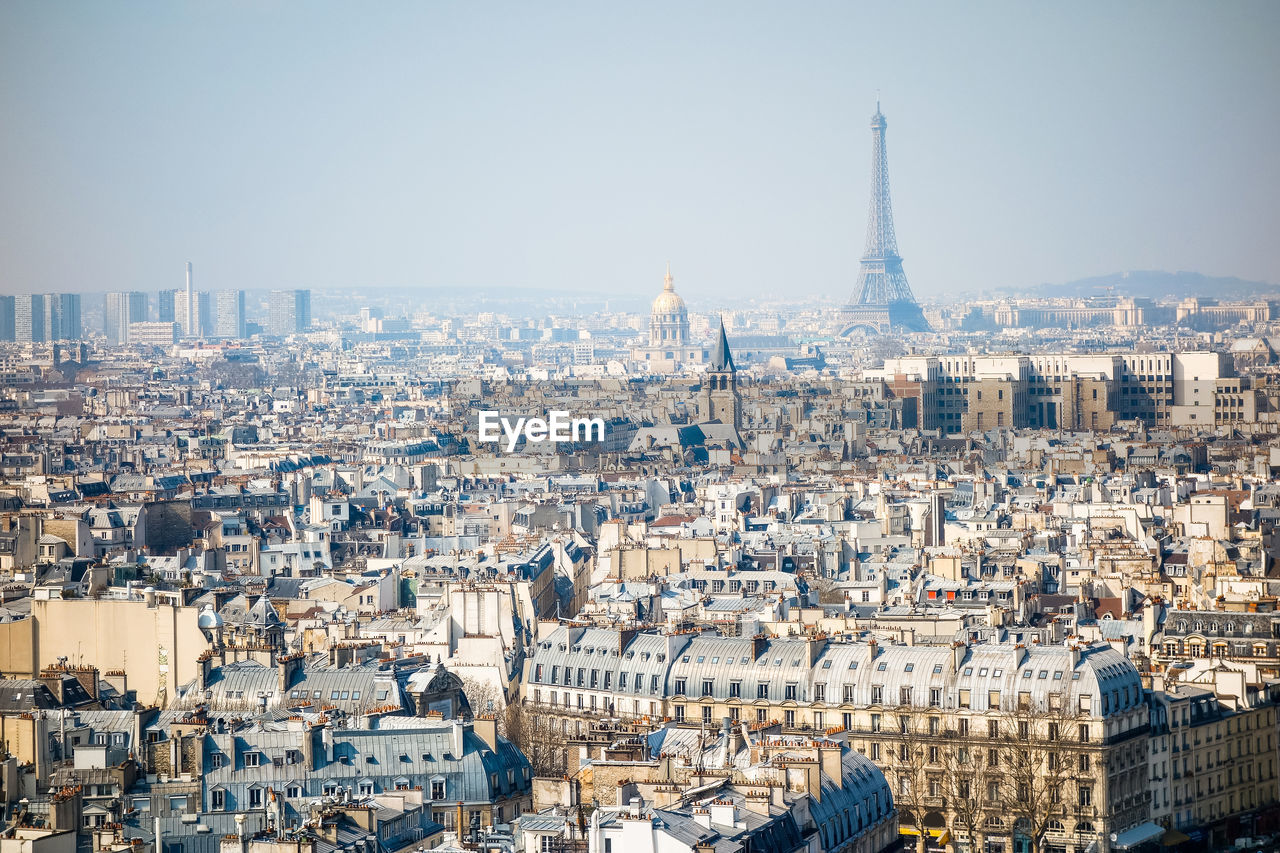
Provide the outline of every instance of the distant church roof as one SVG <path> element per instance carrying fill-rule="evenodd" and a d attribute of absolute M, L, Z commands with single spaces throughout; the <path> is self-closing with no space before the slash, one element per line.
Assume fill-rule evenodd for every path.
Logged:
<path fill-rule="evenodd" d="M 664 281 L 664 286 L 663 290 L 654 301 L 652 305 L 652 313 L 656 315 L 675 314 L 685 310 L 685 304 L 682 298 L 674 291 L 673 280 L 668 263 Z"/>
<path fill-rule="evenodd" d="M 711 371 L 732 371 L 736 370 L 727 340 L 723 319 L 721 319 L 718 337 L 713 350 L 710 366 Z"/>

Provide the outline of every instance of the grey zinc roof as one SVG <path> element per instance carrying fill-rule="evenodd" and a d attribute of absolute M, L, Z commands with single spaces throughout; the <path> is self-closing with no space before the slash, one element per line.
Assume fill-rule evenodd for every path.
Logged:
<path fill-rule="evenodd" d="M 269 787 L 282 794 L 287 808 L 295 811 L 323 793 L 326 783 L 357 789 L 361 783 L 371 784 L 375 794 L 396 789 L 396 785 L 420 786 L 429 793 L 432 780 L 445 781 L 444 802 L 489 802 L 529 791 L 529 766 L 526 758 L 507 741 L 499 739 L 497 751 L 490 750 L 478 734 L 455 720 L 435 724 L 423 719 L 416 728 L 398 728 L 393 732 L 370 730 L 305 731 L 300 725 L 269 731 L 248 729 L 205 736 L 205 755 L 222 754 L 222 766 L 214 768 L 208 759 L 204 774 L 205 792 L 219 786 L 227 792 L 227 810 L 243 807 L 250 786 Z M 314 738 L 315 767 L 308 766 L 304 751 L 306 738 Z M 245 754 L 257 754 L 258 766 L 246 766 Z"/>
<path fill-rule="evenodd" d="M 375 664 L 338 667 L 318 667 L 306 664 L 282 693 L 277 668 L 265 666 L 255 661 L 244 660 L 213 668 L 208 686 L 201 689 L 198 679 L 183 685 L 172 706 L 176 710 L 189 710 L 201 704 L 214 713 L 256 713 L 263 709 L 264 698 L 266 711 L 309 702 L 317 706 L 333 705 L 355 715 L 377 707 L 392 705 L 409 708 L 393 672 L 380 670 Z"/>

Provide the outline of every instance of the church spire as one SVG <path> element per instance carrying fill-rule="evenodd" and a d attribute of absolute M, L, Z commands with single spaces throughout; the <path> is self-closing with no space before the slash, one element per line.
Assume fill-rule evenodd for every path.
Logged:
<path fill-rule="evenodd" d="M 718 337 L 713 349 L 710 367 L 711 371 L 722 372 L 736 370 L 728 343 L 723 318 L 721 316 Z"/>
<path fill-rule="evenodd" d="M 664 278 L 664 292 L 673 292 L 673 278 L 671 274 L 670 263 L 668 260 L 666 266 L 666 272 Z"/>

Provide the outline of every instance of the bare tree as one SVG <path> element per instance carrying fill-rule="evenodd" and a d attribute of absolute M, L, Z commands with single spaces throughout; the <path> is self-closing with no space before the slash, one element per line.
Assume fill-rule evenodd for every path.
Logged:
<path fill-rule="evenodd" d="M 953 818 L 952 824 L 955 835 L 963 834 L 970 853 L 979 853 L 982 849 L 983 833 L 987 811 L 998 808 L 1001 797 L 1001 786 L 999 760 L 1001 752 L 999 745 L 984 746 L 976 739 L 949 737 L 932 747 L 938 754 L 942 768 L 942 789 Z"/>
<path fill-rule="evenodd" d="M 1006 812 L 1013 820 L 1014 829 L 1029 837 L 1035 850 L 1043 851 L 1051 822 L 1059 821 L 1077 809 L 1080 792 L 1072 789 L 1071 782 L 1079 782 L 1079 750 L 1071 740 L 1077 721 L 1056 702 L 1047 707 L 1039 707 L 1020 701 L 1017 707 L 1001 716 L 1001 759 L 1005 793 L 1004 798 Z"/>
<path fill-rule="evenodd" d="M 926 817 L 934 808 L 935 793 L 930 784 L 934 779 L 930 769 L 931 747 L 936 736 L 940 717 L 927 714 L 927 709 L 910 705 L 908 697 L 902 697 L 907 701 L 892 714 L 885 714 L 880 726 L 887 742 L 881 747 L 891 753 L 877 763 L 888 767 L 887 778 L 891 785 L 894 801 L 905 822 L 918 829 L 917 850 L 923 852 L 927 830 Z"/>
<path fill-rule="evenodd" d="M 471 676 L 460 676 L 463 691 L 471 708 L 472 713 L 477 715 L 486 713 L 501 714 L 506 705 L 501 688 L 494 681 L 478 679 Z"/>
<path fill-rule="evenodd" d="M 567 764 L 566 743 L 562 732 L 552 718 L 540 714 L 519 702 L 513 702 L 507 708 L 500 720 L 503 735 L 525 754 L 530 763 L 533 775 L 560 777 L 566 772 Z"/>
<path fill-rule="evenodd" d="M 465 676 L 461 678 L 463 689 L 473 714 L 496 714 L 499 734 L 521 750 L 529 761 L 535 776 L 563 776 L 567 762 L 565 738 L 553 719 L 541 714 L 517 700 L 507 703 L 499 686 L 491 681 Z"/>
<path fill-rule="evenodd" d="M 845 597 L 844 591 L 838 588 L 835 580 L 813 572 L 808 577 L 809 588 L 817 593 L 818 599 L 818 604 L 843 604 Z"/>

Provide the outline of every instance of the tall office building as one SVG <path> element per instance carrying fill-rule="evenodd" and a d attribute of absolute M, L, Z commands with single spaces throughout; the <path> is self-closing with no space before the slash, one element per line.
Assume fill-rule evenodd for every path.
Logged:
<path fill-rule="evenodd" d="M 108 344 L 120 345 L 129 343 L 129 326 L 133 323 L 145 322 L 148 317 L 148 300 L 145 292 L 119 292 L 107 293 L 105 301 L 105 316 L 104 331 Z"/>
<path fill-rule="evenodd" d="M 209 292 L 185 291 L 175 293 L 175 312 L 182 337 L 206 337 L 211 335 L 213 327 L 212 318 L 212 301 Z"/>
<path fill-rule="evenodd" d="M 46 324 L 45 296 L 41 294 L 23 294 L 15 296 L 15 340 L 19 342 L 43 342 L 46 338 Z"/>
<path fill-rule="evenodd" d="M 44 295 L 44 324 L 47 340 L 53 341 L 62 340 L 80 340 L 83 336 L 81 321 L 81 294 L 65 293 Z"/>
<path fill-rule="evenodd" d="M 0 341 L 13 341 L 15 334 L 15 297 L 11 295 L 0 295 Z"/>
<path fill-rule="evenodd" d="M 156 310 L 157 322 L 176 322 L 177 319 L 175 307 L 175 299 L 176 291 L 172 290 L 162 290 L 157 293 Z"/>
<path fill-rule="evenodd" d="M 274 335 L 285 336 L 308 331 L 311 324 L 311 290 L 277 290 L 271 292 L 269 302 L 268 331 Z"/>
<path fill-rule="evenodd" d="M 245 295 L 243 290 L 222 290 L 215 293 L 214 337 L 225 339 L 241 339 L 246 337 L 245 322 Z"/>

